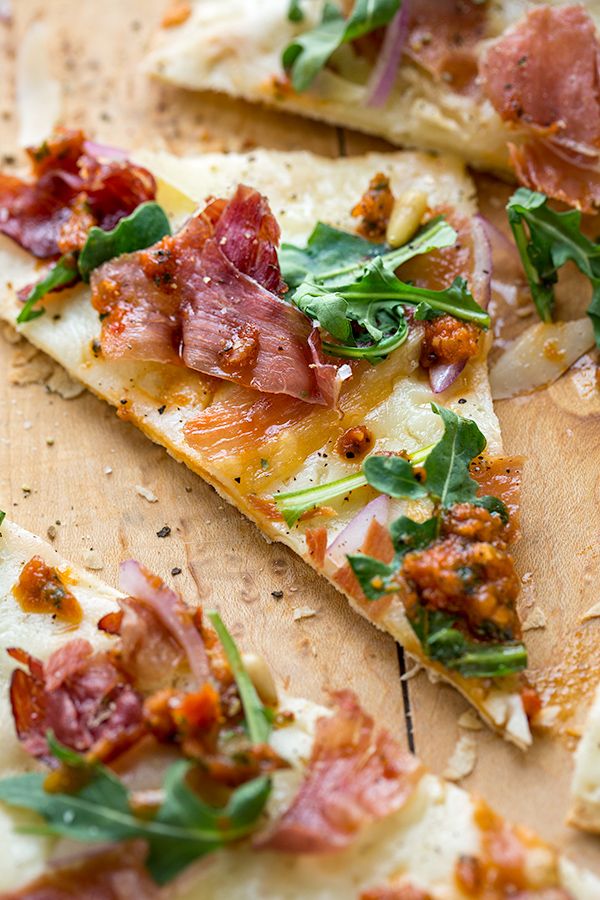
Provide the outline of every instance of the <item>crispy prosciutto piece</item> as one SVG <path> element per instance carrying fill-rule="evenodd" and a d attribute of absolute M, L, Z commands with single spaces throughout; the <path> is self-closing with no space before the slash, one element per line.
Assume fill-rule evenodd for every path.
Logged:
<path fill-rule="evenodd" d="M 120 629 L 122 644 L 122 663 L 127 670 L 138 670 L 140 683 L 149 686 L 143 676 L 157 677 L 157 665 L 162 671 L 167 664 L 174 669 L 183 654 L 199 687 L 210 679 L 210 670 L 206 650 L 192 613 L 178 594 L 168 588 L 158 576 L 153 575 L 136 561 L 130 560 L 120 564 L 120 588 L 138 603 L 125 601 L 122 605 L 124 615 Z M 139 609 L 140 605 L 146 608 L 146 615 Z"/>
<path fill-rule="evenodd" d="M 144 862 L 148 852 L 146 842 L 139 840 L 123 842 L 101 850 L 83 853 L 77 857 L 55 865 L 34 881 L 13 892 L 2 895 L 5 900 L 80 900 L 84 897 L 88 900 L 131 900 L 135 898 L 146 900 L 159 900 L 162 894 L 145 869 Z"/>
<path fill-rule="evenodd" d="M 25 750 L 35 757 L 53 765 L 55 761 L 48 750 L 46 736 L 47 730 L 52 730 L 60 742 L 81 753 L 92 752 L 101 758 L 108 759 L 137 741 L 143 732 L 141 698 L 125 680 L 107 654 L 94 654 L 89 642 L 75 638 L 53 653 L 45 664 L 18 649 L 8 651 L 11 656 L 26 665 L 28 669 L 16 669 L 11 677 L 10 696 L 17 735 Z"/>
<path fill-rule="evenodd" d="M 166 238 L 149 250 L 123 255 L 96 270 L 92 276 L 92 303 L 103 317 L 102 351 L 109 358 L 132 358 L 177 364 L 266 393 L 288 395 L 312 403 L 334 406 L 343 378 L 350 374 L 349 368 L 324 361 L 319 336 L 306 315 L 278 298 L 284 287 L 275 253 L 280 231 L 264 197 L 248 187 L 240 186 L 231 201 L 213 200 L 203 213 L 190 220 L 176 236 Z"/>
<path fill-rule="evenodd" d="M 338 708 L 335 715 L 318 720 L 313 750 L 305 778 L 295 799 L 268 833 L 254 841 L 257 848 L 296 853 L 326 853 L 347 847 L 362 827 L 401 808 L 410 796 L 422 774 L 421 764 L 413 757 L 403 751 L 387 732 L 374 733 L 374 721 L 360 707 L 354 695 L 348 690 L 335 695 Z"/>
<path fill-rule="evenodd" d="M 38 258 L 49 259 L 82 247 L 91 226 L 96 225 L 109 231 L 120 219 L 134 211 L 138 204 L 155 198 L 156 182 L 148 171 L 125 160 L 102 162 L 85 150 L 85 136 L 79 131 L 59 131 L 55 137 L 36 148 L 30 148 L 28 152 L 32 165 L 34 180 L 28 181 L 0 173 L 0 231 Z"/>
<path fill-rule="evenodd" d="M 476 49 L 479 42 L 485 35 L 488 11 L 487 4 L 470 0 L 418 0 L 410 5 L 409 35 L 404 50 L 405 54 L 428 72 L 437 80 L 442 80 L 457 91 L 464 91 L 473 87 L 477 73 L 477 60 Z"/>
<path fill-rule="evenodd" d="M 599 71 L 600 47 L 594 23 L 583 5 L 567 6 L 540 5 L 489 48 L 481 63 L 480 72 L 486 94 L 503 120 L 513 125 L 523 137 L 523 143 L 508 145 L 517 176 L 525 185 L 590 212 L 600 203 L 600 75 Z"/>

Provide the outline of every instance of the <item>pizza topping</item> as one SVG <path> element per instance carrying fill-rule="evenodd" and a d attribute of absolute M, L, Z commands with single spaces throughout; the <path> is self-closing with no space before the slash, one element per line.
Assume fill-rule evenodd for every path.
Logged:
<path fill-rule="evenodd" d="M 596 343 L 600 347 L 600 245 L 584 235 L 581 229 L 581 213 L 576 210 L 557 212 L 548 206 L 548 198 L 543 194 L 520 188 L 513 194 L 507 205 L 508 217 L 537 311 L 541 319 L 547 323 L 552 322 L 555 299 L 555 287 L 558 280 L 559 271 L 566 262 L 572 261 L 589 280 L 592 287 L 592 300 L 587 312 L 593 324 Z"/>
<path fill-rule="evenodd" d="M 54 652 L 45 664 L 18 651 L 9 651 L 11 655 L 27 665 L 27 669 L 16 669 L 11 677 L 10 696 L 17 734 L 25 749 L 35 757 L 51 764 L 54 760 L 48 748 L 47 731 L 52 731 L 60 741 L 77 750 L 94 754 L 100 758 L 112 756 L 116 747 L 120 752 L 139 739 L 142 730 L 142 706 L 140 697 L 129 685 L 106 654 L 93 655 L 92 646 L 85 640 L 75 639 Z"/>
<path fill-rule="evenodd" d="M 393 885 L 392 884 L 368 889 L 361 893 L 359 900 L 433 900 L 430 893 L 404 880 L 401 884 Z"/>
<path fill-rule="evenodd" d="M 151 575 L 145 568 L 133 560 L 120 564 L 120 586 L 122 590 L 151 610 L 165 630 L 185 654 L 189 668 L 199 686 L 209 679 L 209 666 L 206 650 L 201 637 L 194 623 L 192 615 L 178 594 L 171 590 L 156 576 Z M 137 663 L 137 652 L 129 634 L 127 612 L 125 612 L 121 631 L 123 639 L 123 652 Z"/>
<path fill-rule="evenodd" d="M 185 365 L 202 373 L 235 382 L 265 393 L 283 394 L 321 405 L 334 406 L 343 379 L 351 373 L 323 360 L 319 337 L 306 316 L 277 296 L 283 289 L 276 251 L 279 229 L 263 196 L 241 185 L 230 202 L 214 201 L 172 238 L 168 237 L 149 250 L 122 256 L 94 271 L 92 278 L 92 302 L 102 317 L 102 351 L 107 358 L 133 358 Z"/>
<path fill-rule="evenodd" d="M 346 430 L 338 439 L 335 446 L 336 451 L 343 459 L 360 461 L 369 451 L 373 442 L 373 435 L 366 425 L 356 425 Z"/>
<path fill-rule="evenodd" d="M 511 157 L 518 176 L 526 185 L 589 212 L 600 202 L 599 145 L 600 137 L 600 83 L 598 68 L 600 46 L 593 21 L 583 5 L 557 6 L 543 5 L 530 11 L 524 19 L 489 48 L 480 66 L 484 89 L 500 116 L 515 127 L 524 138 L 524 144 L 510 145 Z M 555 76 L 548 76 L 549 60 Z M 562 39 L 568 33 L 569 41 Z"/>
<path fill-rule="evenodd" d="M 405 753 L 386 731 L 374 734 L 374 721 L 361 710 L 351 692 L 341 692 L 335 695 L 337 714 L 318 720 L 314 743 L 306 774 L 296 798 L 267 834 L 255 840 L 255 846 L 265 849 L 299 853 L 325 853 L 348 846 L 361 828 L 373 821 L 388 815 L 402 807 L 411 795 L 423 772 L 421 765 L 413 756 Z"/>
<path fill-rule="evenodd" d="M 458 260 L 469 260 L 470 252 L 467 246 L 463 252 L 456 244 L 457 233 L 441 215 L 426 224 L 407 244 L 393 250 L 386 244 L 374 244 L 318 224 L 304 249 L 286 245 L 282 248 L 283 273 L 288 283 L 295 287 L 290 301 L 312 318 L 333 340 L 324 339 L 323 348 L 327 355 L 379 362 L 405 342 L 409 331 L 409 321 L 416 322 L 448 314 L 487 330 L 490 318 L 473 298 L 462 275 L 456 275 L 448 288 L 444 276 Z M 428 274 L 433 268 L 443 286 L 439 291 Z M 416 269 L 426 283 L 423 287 L 408 273 Z M 452 263 L 445 263 L 444 253 L 450 249 Z M 427 260 L 422 264 L 415 261 L 417 257 Z M 404 280 L 395 274 L 397 269 Z"/>
<path fill-rule="evenodd" d="M 443 418 L 444 436 L 428 453 L 421 469 L 415 469 L 403 456 L 371 456 L 364 463 L 363 472 L 369 484 L 390 496 L 409 499 L 429 498 L 433 505 L 433 514 L 428 520 L 417 522 L 404 515 L 391 524 L 389 532 L 392 548 L 391 557 L 362 551 L 348 554 L 348 562 L 366 600 L 377 601 L 393 594 L 400 596 L 406 608 L 409 620 L 427 655 L 467 677 L 502 676 L 523 669 L 526 664 L 526 650 L 519 640 L 521 632 L 516 606 L 520 585 L 507 546 L 512 536 L 507 508 L 497 496 L 480 496 L 479 487 L 470 475 L 470 465 L 485 449 L 485 439 L 475 424 L 433 404 L 433 410 Z M 507 494 L 514 503 L 515 495 L 507 484 Z"/>
<path fill-rule="evenodd" d="M 462 322 L 451 315 L 440 315 L 432 319 L 424 321 L 424 335 L 420 357 L 420 363 L 423 368 L 428 369 L 438 365 L 461 366 L 461 370 L 467 360 L 478 353 L 481 330 L 470 322 Z"/>
<path fill-rule="evenodd" d="M 360 235 L 372 241 L 381 241 L 385 239 L 388 226 L 394 206 L 394 196 L 391 189 L 389 178 L 381 173 L 377 173 L 370 181 L 369 186 L 359 202 L 352 210 L 352 216 L 361 219 L 357 230 Z"/>
<path fill-rule="evenodd" d="M 437 80 L 445 83 L 457 91 L 464 91 L 473 87 L 477 74 L 477 51 L 479 42 L 485 36 L 488 10 L 485 1 L 477 0 L 419 0 L 410 6 L 409 36 L 405 48 L 406 55 L 421 66 Z"/>
<path fill-rule="evenodd" d="M 142 202 L 154 199 L 156 187 L 153 177 L 145 169 L 123 161 L 102 162 L 86 152 L 84 135 L 80 132 L 62 131 L 39 147 L 28 150 L 35 180 L 28 183 L 13 176 L 0 175 L 0 231 L 42 260 L 58 256 L 63 249 L 81 249 L 85 235 L 84 222 L 97 225 L 103 229 L 111 229 Z"/>
<path fill-rule="evenodd" d="M 38 556 L 34 556 L 23 569 L 17 583 L 13 589 L 13 593 L 23 611 L 27 613 L 43 613 L 50 614 L 58 620 L 76 626 L 81 621 L 83 614 L 80 604 L 76 598 L 65 585 L 56 569 L 50 567 Z"/>

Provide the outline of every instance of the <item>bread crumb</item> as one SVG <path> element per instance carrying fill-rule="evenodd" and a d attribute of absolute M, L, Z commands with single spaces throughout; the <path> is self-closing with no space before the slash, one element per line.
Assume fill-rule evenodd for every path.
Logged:
<path fill-rule="evenodd" d="M 100 554 L 92 548 L 91 548 L 83 554 L 83 563 L 86 568 L 95 571 L 101 571 L 104 567 L 104 563 Z"/>
<path fill-rule="evenodd" d="M 108 466 L 105 466 L 104 470 L 103 468 L 103 473 L 108 476 L 109 475 L 111 475 L 113 471 L 112 467 Z"/>
<path fill-rule="evenodd" d="M 57 366 L 46 382 L 46 386 L 49 391 L 57 394 L 66 400 L 74 399 L 78 397 L 85 391 L 85 387 L 79 382 L 71 378 L 63 368 Z"/>
<path fill-rule="evenodd" d="M 8 343 L 12 345 L 15 345 L 21 342 L 22 336 L 17 332 L 15 328 L 9 324 L 5 322 L 0 330 L 0 333 L 3 339 Z"/>
<path fill-rule="evenodd" d="M 466 711 L 459 717 L 458 722 L 459 727 L 473 731 L 479 731 L 483 729 L 483 724 L 479 716 L 472 708 Z"/>
<path fill-rule="evenodd" d="M 144 487 L 140 485 L 136 485 L 135 490 L 138 495 L 146 500 L 150 503 L 154 503 L 158 502 L 158 498 L 151 490 Z"/>
<path fill-rule="evenodd" d="M 535 606 L 528 616 L 522 627 L 523 632 L 536 629 L 542 629 L 546 627 L 547 623 L 547 618 L 540 606 Z"/>
<path fill-rule="evenodd" d="M 57 529 L 55 525 L 51 524 L 47 529 L 47 535 L 50 541 L 54 541 L 57 535 Z"/>
<path fill-rule="evenodd" d="M 308 618 L 316 616 L 318 611 L 312 608 L 308 607 L 296 607 L 293 612 L 293 618 L 295 622 L 301 619 Z"/>
<path fill-rule="evenodd" d="M 471 773 L 475 767 L 477 755 L 477 745 L 474 737 L 469 734 L 460 735 L 452 754 L 443 773 L 443 777 L 450 781 L 457 782 L 461 780 Z"/>

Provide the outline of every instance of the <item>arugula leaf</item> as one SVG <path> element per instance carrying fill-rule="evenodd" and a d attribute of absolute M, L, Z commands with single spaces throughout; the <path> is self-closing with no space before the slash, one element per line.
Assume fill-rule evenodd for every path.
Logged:
<path fill-rule="evenodd" d="M 278 493 L 273 498 L 274 502 L 289 527 L 293 527 L 298 521 L 303 513 L 340 496 L 351 492 L 367 484 L 367 478 L 360 472 L 331 482 L 293 491 Z"/>
<path fill-rule="evenodd" d="M 478 486 L 476 481 L 470 477 L 469 467 L 472 460 L 484 451 L 486 444 L 486 439 L 474 421 L 457 415 L 451 411 L 432 402 L 432 410 L 443 419 L 444 433 L 429 455 L 425 463 L 426 485 L 429 495 L 443 508 L 448 508 L 457 503 L 466 502 L 472 503 L 476 496 Z"/>
<path fill-rule="evenodd" d="M 43 817 L 46 826 L 23 829 L 29 832 L 62 836 L 83 842 L 111 842 L 135 838 L 145 839 L 149 847 L 148 870 L 159 884 L 165 884 L 193 861 L 249 834 L 254 829 L 270 794 L 271 784 L 268 778 L 260 777 L 244 784 L 232 793 L 227 804 L 221 808 L 215 808 L 205 803 L 188 788 L 185 779 L 193 764 L 184 760 L 174 763 L 167 771 L 164 783 L 165 800 L 154 818 L 141 818 L 132 813 L 128 789 L 110 770 L 98 763 L 90 764 L 84 758 L 53 741 L 50 746 L 64 764 L 91 769 L 91 780 L 75 793 L 49 792 L 44 789 L 46 773 L 32 773 L 0 780 L 0 801 L 12 806 L 33 810 Z"/>
<path fill-rule="evenodd" d="M 301 0 L 290 0 L 289 5 L 287 17 L 289 21 L 294 22 L 300 22 L 304 20 L 304 15 L 303 11 L 301 7 Z"/>
<path fill-rule="evenodd" d="M 37 302 L 50 292 L 62 287 L 66 287 L 77 282 L 79 277 L 75 255 L 70 253 L 61 257 L 51 268 L 43 279 L 34 286 L 26 299 L 25 304 L 17 317 L 16 322 L 22 324 L 33 320 L 43 315 L 45 311 L 44 307 L 34 309 Z"/>
<path fill-rule="evenodd" d="M 527 665 L 527 650 L 522 642 L 510 641 L 495 643 L 471 641 L 453 626 L 458 617 L 439 611 L 433 611 L 420 607 L 416 616 L 409 616 L 410 623 L 420 641 L 425 653 L 431 658 L 458 672 L 465 677 L 503 677 L 523 670 Z"/>
<path fill-rule="evenodd" d="M 146 202 L 141 204 L 128 216 L 121 219 L 112 231 L 105 231 L 97 227 L 91 228 L 80 254 L 78 262 L 79 271 L 83 280 L 89 281 L 91 271 L 111 259 L 126 253 L 138 251 L 151 246 L 171 233 L 170 223 L 162 207 L 154 202 Z"/>
<path fill-rule="evenodd" d="M 217 633 L 234 676 L 243 706 L 248 734 L 253 744 L 260 744 L 267 743 L 271 732 L 271 717 L 268 711 L 262 703 L 254 686 L 245 668 L 239 651 L 231 635 L 217 612 L 213 611 L 208 613 L 211 622 Z"/>
<path fill-rule="evenodd" d="M 593 321 L 596 343 L 600 348 L 600 243 L 593 242 L 581 233 L 581 213 L 577 211 L 556 212 L 548 206 L 548 196 L 520 187 L 508 201 L 507 208 L 509 222 L 525 271 L 536 308 L 541 319 L 545 322 L 552 322 L 555 299 L 554 289 L 558 279 L 558 270 L 568 261 L 572 261 L 589 280 L 593 289 L 592 301 L 586 312 Z"/>
<path fill-rule="evenodd" d="M 416 256 L 426 254 L 434 250 L 453 246 L 457 238 L 457 232 L 441 215 L 430 221 L 412 237 L 410 241 L 398 248 L 392 249 L 387 243 L 375 243 L 350 232 L 337 229 L 320 222 L 315 227 L 304 249 L 284 242 L 278 254 L 283 277 L 290 288 L 297 288 L 304 279 L 331 287 L 346 284 L 359 278 L 366 263 L 380 256 L 387 272 L 392 273 L 401 265 Z"/>
<path fill-rule="evenodd" d="M 54 265 L 43 280 L 34 286 L 16 320 L 19 325 L 44 315 L 45 308 L 33 308 L 47 294 L 56 289 L 74 284 L 80 279 L 88 283 L 92 270 L 110 259 L 128 252 L 133 252 L 151 246 L 171 232 L 169 221 L 163 209 L 156 202 L 146 202 L 138 206 L 131 215 L 122 218 L 112 231 L 105 231 L 97 227 L 91 227 L 85 243 L 79 254 L 71 253 L 62 256 Z"/>
<path fill-rule="evenodd" d="M 5 518 L 6 514 L 4 511 L 0 510 L 0 526 L 1 526 Z"/>
<path fill-rule="evenodd" d="M 366 597 L 370 600 L 378 600 L 388 593 L 397 591 L 398 586 L 394 579 L 400 568 L 396 561 L 388 564 L 359 552 L 354 554 L 347 555 L 347 559 Z"/>
<path fill-rule="evenodd" d="M 306 248 L 283 242 L 279 251 L 279 261 L 283 278 L 290 289 L 296 288 L 309 275 L 318 280 L 319 275 L 324 280 L 331 280 L 340 269 L 344 274 L 354 268 L 359 269 L 369 259 L 390 252 L 390 247 L 384 243 L 374 243 L 356 234 L 335 228 L 319 221 L 308 239 Z"/>
<path fill-rule="evenodd" d="M 323 10 L 321 22 L 313 29 L 298 36 L 284 50 L 282 60 L 284 68 L 290 72 L 293 88 L 299 92 L 306 90 L 334 52 L 341 46 L 388 24 L 399 9 L 401 0 L 357 0 L 351 16 L 346 20 L 338 6 L 327 0 Z"/>
<path fill-rule="evenodd" d="M 370 485 L 374 487 L 382 493 L 395 497 L 416 499 L 427 496 L 427 490 L 417 479 L 411 462 L 404 458 L 396 456 L 371 456 L 364 461 L 363 470 Z"/>
<path fill-rule="evenodd" d="M 417 522 L 405 516 L 401 516 L 390 525 L 390 532 L 397 555 L 400 559 L 409 552 L 426 549 L 439 535 L 440 520 L 438 516 L 434 516 L 422 522 Z"/>

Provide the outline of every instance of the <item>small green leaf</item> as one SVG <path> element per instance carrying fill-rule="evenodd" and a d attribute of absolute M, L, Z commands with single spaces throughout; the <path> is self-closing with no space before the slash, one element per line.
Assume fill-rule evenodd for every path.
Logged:
<path fill-rule="evenodd" d="M 279 253 L 279 260 L 283 278 L 291 289 L 298 287 L 303 280 L 310 276 L 317 280 L 332 282 L 340 272 L 345 275 L 354 269 L 360 269 L 367 260 L 390 251 L 388 244 L 375 243 L 350 232 L 340 230 L 319 221 L 308 239 L 306 247 L 302 248 L 286 243 L 282 244 Z"/>
<path fill-rule="evenodd" d="M 469 466 L 473 459 L 482 453 L 486 445 L 486 439 L 475 422 L 457 415 L 449 410 L 432 403 L 432 410 L 442 418 L 445 433 L 429 454 L 425 463 L 427 493 L 443 508 L 448 508 L 457 503 L 468 502 L 472 503 L 475 499 L 478 487 L 477 482 L 470 477 Z"/>
<path fill-rule="evenodd" d="M 45 308 L 34 308 L 39 301 L 48 293 L 75 283 L 78 279 L 77 263 L 74 254 L 65 254 L 51 268 L 43 279 L 34 286 L 26 299 L 25 303 L 16 320 L 19 325 L 33 320 L 44 314 Z"/>
<path fill-rule="evenodd" d="M 503 677 L 524 670 L 527 665 L 527 650 L 521 642 L 509 641 L 500 643 L 478 642 L 470 640 L 453 626 L 458 617 L 445 612 L 428 610 L 421 606 L 416 615 L 412 615 L 409 620 L 427 656 L 458 672 L 465 677 Z"/>
<path fill-rule="evenodd" d="M 397 589 L 394 579 L 399 570 L 398 562 L 387 564 L 374 558 L 361 553 L 355 553 L 346 557 L 367 599 L 376 600 Z"/>
<path fill-rule="evenodd" d="M 397 498 L 416 499 L 427 496 L 427 490 L 417 479 L 412 464 L 408 460 L 398 456 L 381 456 L 371 455 L 364 463 L 363 470 L 370 485 L 383 493 Z"/>
<path fill-rule="evenodd" d="M 231 635 L 217 612 L 211 611 L 208 615 L 217 633 L 234 676 L 243 706 L 248 734 L 253 744 L 263 744 L 268 742 L 271 730 L 271 718 L 266 708 L 262 703 L 254 686 L 244 666 L 238 649 Z"/>
<path fill-rule="evenodd" d="M 538 314 L 544 322 L 552 322 L 555 299 L 555 286 L 558 280 L 558 271 L 568 261 L 572 261 L 589 280 L 593 290 L 593 298 L 587 312 L 593 322 L 596 342 L 600 348 L 600 244 L 592 241 L 581 232 L 581 213 L 575 210 L 557 212 L 549 207 L 546 195 L 520 187 L 508 201 L 507 207 L 508 218 L 523 265 Z"/>
<path fill-rule="evenodd" d="M 89 281 L 91 271 L 114 257 L 144 249 L 156 243 L 171 232 L 169 221 L 163 209 L 156 202 L 146 202 L 138 206 L 131 215 L 121 219 L 112 231 L 105 231 L 94 226 L 90 231 L 78 261 L 80 274 L 84 281 Z"/>
<path fill-rule="evenodd" d="M 301 7 L 301 0 L 290 0 L 289 5 L 287 17 L 289 21 L 296 23 L 304 20 L 304 15 L 303 11 Z"/>
<path fill-rule="evenodd" d="M 338 47 L 388 24 L 399 9 L 401 0 L 357 0 L 351 16 L 346 20 L 338 6 L 326 0 L 320 23 L 313 29 L 298 36 L 284 50 L 282 60 L 284 68 L 290 72 L 294 89 L 299 92 L 307 89 Z"/>
<path fill-rule="evenodd" d="M 438 516 L 434 516 L 423 522 L 417 522 L 405 516 L 401 516 L 390 525 L 390 532 L 397 555 L 401 557 L 412 551 L 418 551 L 426 549 L 439 535 L 440 521 Z"/>
<path fill-rule="evenodd" d="M 4 511 L 0 510 L 0 526 L 1 526 L 5 518 L 6 514 Z"/>

